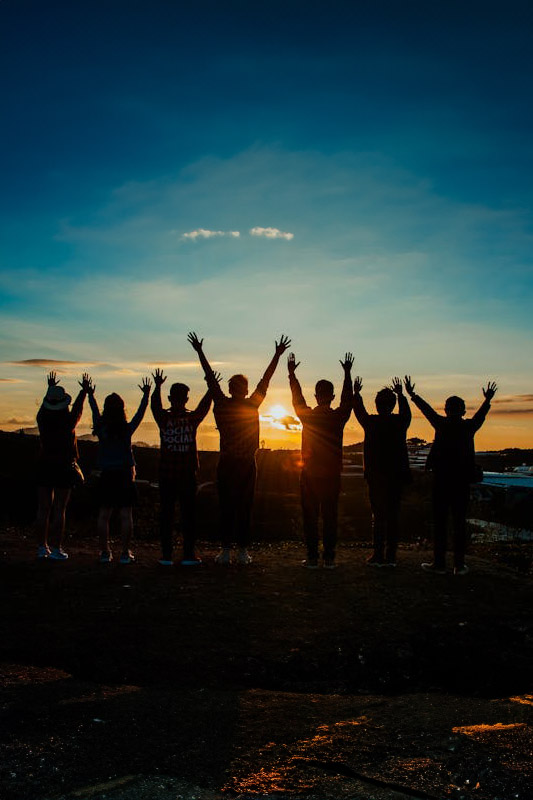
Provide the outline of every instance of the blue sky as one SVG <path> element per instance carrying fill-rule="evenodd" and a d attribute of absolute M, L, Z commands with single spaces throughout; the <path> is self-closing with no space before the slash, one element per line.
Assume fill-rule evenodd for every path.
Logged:
<path fill-rule="evenodd" d="M 338 357 L 353 349 L 368 399 L 394 374 L 412 373 L 421 392 L 438 405 L 453 392 L 477 404 L 482 382 L 495 377 L 502 388 L 482 445 L 533 445 L 532 302 L 532 10 L 527 2 L 284 2 L 30 2 L 7 0 L 0 4 L 3 117 L 1 159 L 2 382 L 1 428 L 30 423 L 43 390 L 46 368 L 56 361 L 66 387 L 74 392 L 75 376 L 86 367 L 96 376 L 99 394 L 118 389 L 134 407 L 139 376 L 158 363 L 166 363 L 171 380 L 186 380 L 196 401 L 204 387 L 185 336 L 193 328 L 206 337 L 206 349 L 226 377 L 239 370 L 258 380 L 280 332 L 291 334 L 307 394 L 319 376 L 340 380 Z M 267 402 L 289 404 L 284 365 L 277 373 Z M 205 428 L 204 446 L 217 446 L 211 419 Z M 280 440 L 266 425 L 263 433 L 269 444 Z M 418 418 L 412 432 L 430 435 Z M 361 438 L 354 420 L 347 439 Z M 140 437 L 153 438 L 154 430 L 145 424 Z"/>

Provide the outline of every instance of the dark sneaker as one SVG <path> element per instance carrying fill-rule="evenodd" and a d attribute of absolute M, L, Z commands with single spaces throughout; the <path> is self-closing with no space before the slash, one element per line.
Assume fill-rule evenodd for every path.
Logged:
<path fill-rule="evenodd" d="M 245 548 L 240 548 L 237 553 L 236 560 L 238 565 L 248 565 L 252 563 L 252 558 L 247 549 Z"/>
<path fill-rule="evenodd" d="M 309 559 L 309 558 L 303 561 L 302 562 L 302 567 L 309 569 L 318 569 L 319 565 L 318 563 L 318 559 Z"/>
<path fill-rule="evenodd" d="M 120 564 L 131 564 L 135 562 L 135 557 L 131 550 L 122 553 L 120 557 Z"/>
<path fill-rule="evenodd" d="M 103 550 L 105 551 L 101 551 L 99 559 L 100 563 L 105 564 L 111 563 L 113 559 L 113 557 L 112 552 L 108 550 Z"/>
<path fill-rule="evenodd" d="M 332 570 L 337 568 L 337 565 L 334 559 L 324 559 L 323 566 L 323 568 Z"/>
<path fill-rule="evenodd" d="M 226 566 L 230 565 L 231 561 L 231 548 L 223 548 L 218 554 L 215 558 L 215 563 L 219 565 Z"/>
<path fill-rule="evenodd" d="M 184 557 L 180 564 L 183 566 L 198 566 L 202 564 L 202 559 L 198 558 L 193 554 L 192 556 L 188 556 Z"/>
<path fill-rule="evenodd" d="M 396 568 L 397 566 L 397 562 L 395 561 L 385 561 L 381 566 L 389 568 Z"/>
<path fill-rule="evenodd" d="M 68 554 L 61 548 L 52 548 L 52 549 L 48 557 L 52 560 L 60 561 L 64 561 L 69 558 Z"/>
<path fill-rule="evenodd" d="M 40 560 L 46 559 L 50 556 L 51 552 L 50 548 L 46 545 L 39 545 L 37 551 L 37 559 Z"/>
<path fill-rule="evenodd" d="M 379 568 L 384 566 L 384 561 L 381 559 L 379 559 L 374 555 L 367 559 L 366 564 L 367 566 L 372 567 L 377 567 Z"/>
<path fill-rule="evenodd" d="M 434 574 L 445 575 L 447 570 L 443 567 L 438 567 L 433 563 L 427 562 L 421 563 L 421 567 L 424 571 L 433 573 Z"/>
<path fill-rule="evenodd" d="M 463 564 L 462 566 L 456 567 L 454 569 L 454 575 L 465 575 L 469 572 L 469 568 L 467 565 Z"/>
<path fill-rule="evenodd" d="M 161 559 L 158 561 L 159 565 L 166 567 L 170 567 L 173 566 L 174 562 L 170 559 Z"/>

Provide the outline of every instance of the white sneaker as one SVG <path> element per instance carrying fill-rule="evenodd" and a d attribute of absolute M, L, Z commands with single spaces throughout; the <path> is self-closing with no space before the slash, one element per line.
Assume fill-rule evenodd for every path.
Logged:
<path fill-rule="evenodd" d="M 252 563 L 252 558 L 248 552 L 246 548 L 240 548 L 237 553 L 237 563 L 240 565 L 248 565 Z"/>
<path fill-rule="evenodd" d="M 37 559 L 41 560 L 46 559 L 50 556 L 51 551 L 48 545 L 39 545 L 37 551 Z"/>
<path fill-rule="evenodd" d="M 52 549 L 48 557 L 53 560 L 62 561 L 67 560 L 69 557 L 67 553 L 61 548 L 52 548 Z"/>
<path fill-rule="evenodd" d="M 215 563 L 219 565 L 228 566 L 231 562 L 231 552 L 230 548 L 223 548 L 218 554 L 215 558 Z"/>
<path fill-rule="evenodd" d="M 460 567 L 455 567 L 454 570 L 454 575 L 466 575 L 469 571 L 469 567 L 465 564 L 464 564 Z"/>

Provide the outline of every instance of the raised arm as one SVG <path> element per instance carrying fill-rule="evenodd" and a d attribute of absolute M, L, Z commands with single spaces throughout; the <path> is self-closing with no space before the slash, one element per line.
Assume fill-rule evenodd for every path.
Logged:
<path fill-rule="evenodd" d="M 351 352 L 346 352 L 344 360 L 340 360 L 340 363 L 344 371 L 344 380 L 341 395 L 340 405 L 339 407 L 345 414 L 347 420 L 351 412 L 353 400 L 351 371 L 354 361 L 353 356 Z"/>
<path fill-rule="evenodd" d="M 152 375 L 155 387 L 151 397 L 150 405 L 153 416 L 159 427 L 162 423 L 163 419 L 163 410 L 161 398 L 161 387 L 167 378 L 161 369 L 156 368 Z"/>
<path fill-rule="evenodd" d="M 93 391 L 88 396 L 89 404 L 91 409 L 93 422 L 93 432 L 97 428 L 100 422 L 101 418 L 101 414 Z"/>
<path fill-rule="evenodd" d="M 95 387 L 90 377 L 87 373 L 83 373 L 82 379 L 79 383 L 81 389 L 72 406 L 70 412 L 71 423 L 73 428 L 77 425 L 82 416 L 85 397 L 94 393 Z"/>
<path fill-rule="evenodd" d="M 360 375 L 355 377 L 353 387 L 353 407 L 356 418 L 363 430 L 366 430 L 369 418 L 369 414 L 366 410 L 361 394 L 363 384 Z"/>
<path fill-rule="evenodd" d="M 407 393 L 415 404 L 424 415 L 433 427 L 437 427 L 441 417 L 429 404 L 414 391 L 415 385 L 412 381 L 411 376 L 405 376 L 405 386 Z"/>
<path fill-rule="evenodd" d="M 410 424 L 412 416 L 409 404 L 403 392 L 402 380 L 398 377 L 393 377 L 391 388 L 396 393 L 398 400 L 398 415 L 403 426 L 407 429 Z"/>
<path fill-rule="evenodd" d="M 205 417 L 209 411 L 211 405 L 212 399 L 212 394 L 209 388 L 201 399 L 193 413 L 195 420 L 196 424 L 199 425 Z"/>
<path fill-rule="evenodd" d="M 296 375 L 296 370 L 300 362 L 296 362 L 294 353 L 291 353 L 288 358 L 287 365 L 293 405 L 296 415 L 302 420 L 311 409 L 307 404 L 303 395 L 300 383 Z"/>
<path fill-rule="evenodd" d="M 275 352 L 260 381 L 250 398 L 258 406 L 263 400 L 265 396 L 271 379 L 277 367 L 280 358 L 290 346 L 291 341 L 286 335 L 281 335 L 279 342 L 275 341 Z"/>
<path fill-rule="evenodd" d="M 188 335 L 188 341 L 197 353 L 202 367 L 204 371 L 205 378 L 212 397 L 215 402 L 224 396 L 214 372 L 203 350 L 203 339 L 200 340 L 195 332 L 190 332 Z"/>
<path fill-rule="evenodd" d="M 149 399 L 151 386 L 151 382 L 149 378 L 145 377 L 139 386 L 143 394 L 142 398 L 137 411 L 128 424 L 130 435 L 134 433 L 141 423 L 146 411 Z"/>
<path fill-rule="evenodd" d="M 485 420 L 487 414 L 490 409 L 491 401 L 497 390 L 497 386 L 495 382 L 489 382 L 486 388 L 482 388 L 484 399 L 483 403 L 471 419 L 470 422 L 476 432 L 481 427 Z"/>

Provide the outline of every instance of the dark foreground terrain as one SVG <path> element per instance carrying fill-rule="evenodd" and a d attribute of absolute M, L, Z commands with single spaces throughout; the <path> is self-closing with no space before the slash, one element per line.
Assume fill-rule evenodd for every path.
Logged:
<path fill-rule="evenodd" d="M 204 543 L 202 568 L 159 568 L 155 545 L 147 542 L 137 545 L 138 563 L 132 566 L 96 564 L 93 539 L 69 543 L 69 562 L 36 564 L 30 529 L 5 528 L 0 539 L 1 573 L 2 748 L 1 777 L 5 799 L 92 798 L 183 800 L 228 797 L 276 797 L 388 799 L 425 798 L 530 799 L 533 795 L 533 627 L 531 578 L 505 566 L 497 551 L 479 548 L 470 560 L 472 572 L 463 578 L 423 574 L 418 564 L 430 555 L 409 544 L 402 550 L 397 570 L 365 567 L 368 550 L 359 544 L 341 544 L 337 571 L 300 569 L 301 546 L 277 542 L 255 549 L 253 566 L 220 568 L 213 565 L 214 544 Z"/>

